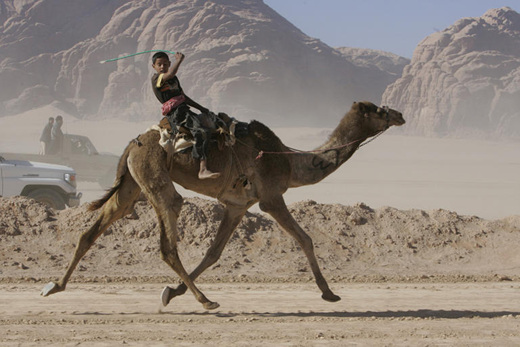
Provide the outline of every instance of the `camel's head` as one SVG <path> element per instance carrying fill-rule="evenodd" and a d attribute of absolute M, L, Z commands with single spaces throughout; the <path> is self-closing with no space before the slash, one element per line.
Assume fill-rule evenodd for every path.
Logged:
<path fill-rule="evenodd" d="M 349 113 L 353 113 L 357 116 L 358 120 L 362 122 L 364 127 L 375 133 L 386 130 L 391 126 L 402 126 L 405 122 L 401 112 L 389 108 L 385 106 L 380 107 L 368 101 L 363 101 L 361 102 L 354 102 Z"/>

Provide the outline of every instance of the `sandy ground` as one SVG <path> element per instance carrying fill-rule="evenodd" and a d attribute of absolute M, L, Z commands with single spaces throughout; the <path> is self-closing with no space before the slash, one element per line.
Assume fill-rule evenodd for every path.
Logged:
<path fill-rule="evenodd" d="M 38 295 L 46 282 L 59 278 L 64 272 L 80 233 L 93 223 L 94 213 L 86 211 L 86 205 L 56 213 L 33 200 L 17 197 L 0 200 L 0 265 L 0 346 L 112 346 L 116 345 L 153 346 L 341 346 L 349 345 L 396 346 L 512 346 L 520 344 L 520 258 L 518 253 L 520 216 L 491 221 L 441 210 L 431 211 L 413 210 L 405 211 L 389 208 L 374 210 L 366 206 L 321 205 L 311 201 L 289 205 L 292 214 L 313 239 L 318 260 L 332 290 L 343 299 L 337 303 L 324 302 L 313 280 L 302 250 L 269 219 L 259 214 L 248 214 L 240 224 L 218 263 L 207 270 L 196 283 L 209 299 L 220 303 L 221 307 L 208 313 L 190 293 L 174 299 L 165 309 L 161 307 L 159 296 L 163 286 L 179 281 L 159 256 L 157 228 L 153 209 L 145 201 L 135 205 L 139 219 L 123 219 L 117 222 L 98 240 L 76 268 L 66 291 L 45 298 Z M 223 208 L 208 200 L 192 198 L 186 201 L 179 217 L 179 253 L 187 269 L 193 269 L 201 259 L 221 218 Z"/>
<path fill-rule="evenodd" d="M 220 308 L 212 312 L 205 311 L 190 294 L 173 300 L 166 308 L 160 309 L 159 295 L 162 284 L 71 284 L 67 291 L 45 299 L 38 295 L 41 284 L 0 285 L 0 301 L 7 304 L 0 309 L 0 342 L 1 346 L 38 345 L 69 346 L 110 346 L 119 345 L 142 346 L 343 346 L 351 345 L 368 346 L 512 346 L 520 344 L 520 283 L 409 284 L 390 283 L 380 284 L 348 284 L 336 283 L 332 286 L 344 300 L 333 304 L 322 301 L 314 284 L 201 284 L 208 296 L 222 304 Z"/>

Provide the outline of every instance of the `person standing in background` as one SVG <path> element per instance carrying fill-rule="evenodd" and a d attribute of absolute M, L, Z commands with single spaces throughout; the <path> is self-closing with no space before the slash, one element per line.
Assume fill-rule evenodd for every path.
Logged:
<path fill-rule="evenodd" d="M 49 154 L 50 149 L 51 145 L 51 132 L 53 125 L 54 121 L 54 117 L 49 117 L 48 122 L 44 128 L 41 135 L 40 140 L 40 148 L 39 155 L 44 155 Z"/>
<path fill-rule="evenodd" d="M 63 124 L 63 119 L 61 115 L 58 115 L 52 127 L 51 134 L 51 147 L 52 149 L 51 154 L 61 154 L 63 147 L 63 138 L 64 136 L 62 131 L 61 128 Z"/>

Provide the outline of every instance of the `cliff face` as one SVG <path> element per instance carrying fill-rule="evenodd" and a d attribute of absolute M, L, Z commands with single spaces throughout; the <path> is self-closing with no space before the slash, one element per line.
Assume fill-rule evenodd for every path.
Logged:
<path fill-rule="evenodd" d="M 425 135 L 438 135 L 451 134 L 476 136 L 488 138 L 506 137 L 520 139 L 520 14 L 509 8 L 504 8 L 488 10 L 482 17 L 461 19 L 451 26 L 426 38 L 417 46 L 410 64 L 406 66 L 401 77 L 387 88 L 384 93 L 382 103 L 400 110 L 405 114 L 407 121 L 406 132 Z"/>
<path fill-rule="evenodd" d="M 354 63 L 339 52 L 317 40 L 308 37 L 260 0 L 214 0 L 204 1 L 182 0 L 175 1 L 147 0 L 124 1 L 84 0 L 7 0 L 0 4 L 1 33 L 0 42 L 0 115 L 16 114 L 29 109 L 53 103 L 67 112 L 86 118 L 155 119 L 160 118 L 159 105 L 151 90 L 151 53 L 100 65 L 102 60 L 151 49 L 181 51 L 187 55 L 178 74 L 186 94 L 213 111 L 222 111 L 242 120 L 256 118 L 274 125 L 334 125 L 353 101 L 368 100 L 378 103 L 386 86 L 398 77 L 373 64 Z"/>
<path fill-rule="evenodd" d="M 337 47 L 336 50 L 342 54 L 344 58 L 351 62 L 353 64 L 360 67 L 375 68 L 380 70 L 388 75 L 387 78 L 390 80 L 397 78 L 401 76 L 405 66 L 410 63 L 410 59 L 405 58 L 392 53 L 377 50 L 347 47 Z"/>
<path fill-rule="evenodd" d="M 7 0 L 0 3 L 0 116 L 15 114 L 52 103 L 70 114 L 91 119 L 116 118 L 131 120 L 159 119 L 159 105 L 151 90 L 151 53 L 100 65 L 102 60 L 151 49 L 179 50 L 187 55 L 178 74 L 186 93 L 203 105 L 215 111 L 221 111 L 243 120 L 258 119 L 272 126 L 334 126 L 353 101 L 368 100 L 402 110 L 407 120 L 407 126 L 399 130 L 418 135 L 450 135 L 520 138 L 520 15 L 509 8 L 491 9 L 481 17 L 461 19 L 451 26 L 424 39 L 415 50 L 412 61 L 384 52 L 343 47 L 335 49 L 307 36 L 259 0 L 162 1 L 158 0 L 113 1 L 95 0 Z"/>

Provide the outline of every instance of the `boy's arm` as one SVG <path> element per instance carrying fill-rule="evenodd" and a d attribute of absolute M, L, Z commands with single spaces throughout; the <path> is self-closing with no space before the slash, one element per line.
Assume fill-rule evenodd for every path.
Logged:
<path fill-rule="evenodd" d="M 184 54 L 178 52 L 174 54 L 175 61 L 168 71 L 168 72 L 164 74 L 162 80 L 166 81 L 174 77 L 178 71 L 180 65 L 184 59 Z"/>
<path fill-rule="evenodd" d="M 185 97 L 185 103 L 189 106 L 193 107 L 197 109 L 202 113 L 209 113 L 209 110 L 194 101 L 186 95 L 184 95 Z"/>

